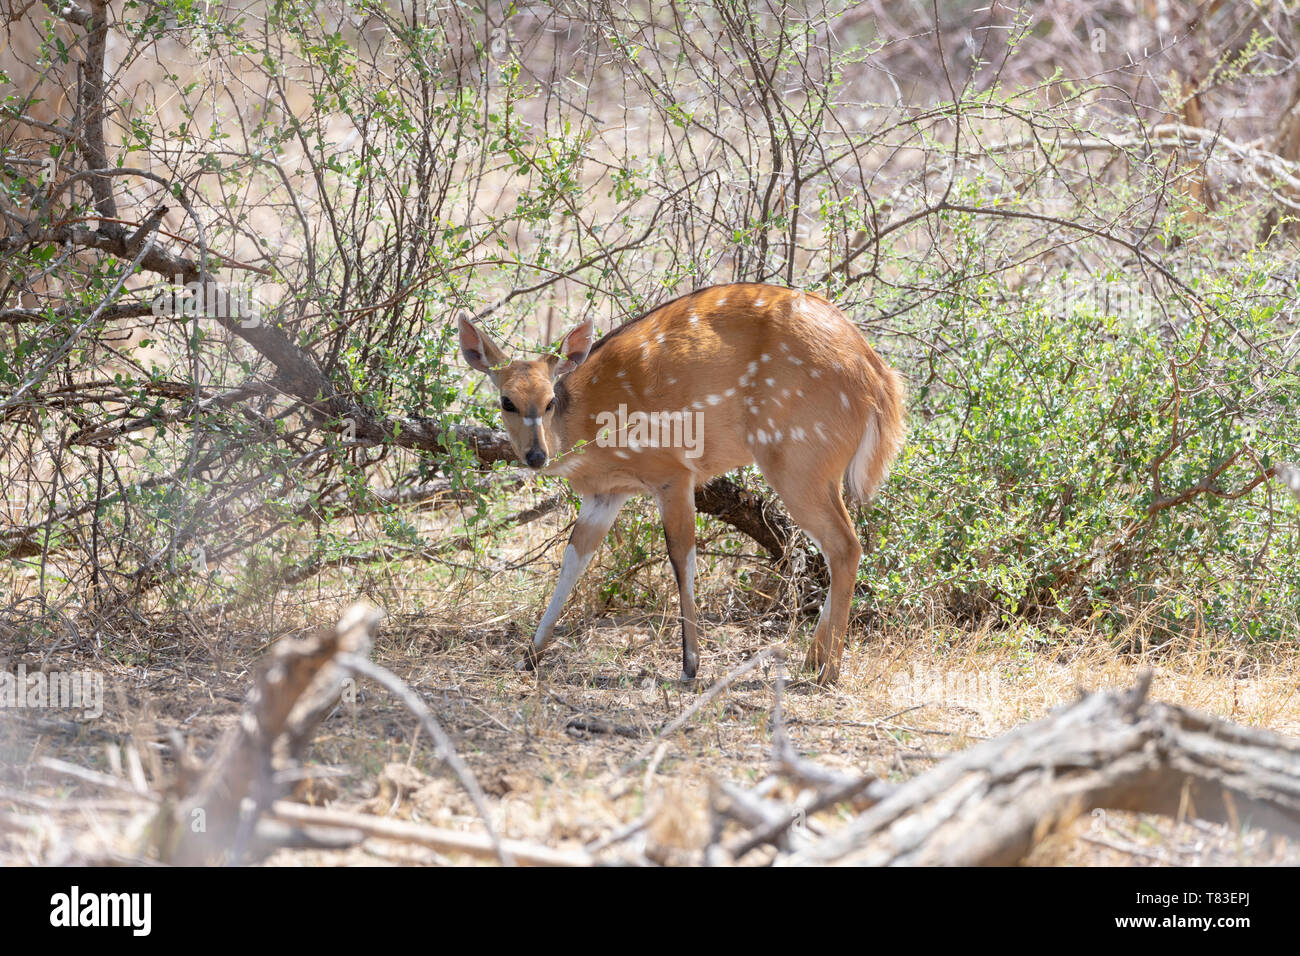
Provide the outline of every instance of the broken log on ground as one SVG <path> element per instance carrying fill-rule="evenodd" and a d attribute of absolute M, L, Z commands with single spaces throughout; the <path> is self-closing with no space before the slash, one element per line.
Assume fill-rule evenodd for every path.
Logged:
<path fill-rule="evenodd" d="M 993 865 L 1018 863 L 1047 834 L 1096 808 L 1159 814 L 1178 819 L 1193 817 L 1239 827 L 1258 827 L 1293 838 L 1300 836 L 1300 740 L 1262 729 L 1244 727 L 1178 706 L 1147 701 L 1150 675 L 1145 673 L 1133 689 L 1094 693 L 1041 719 L 954 755 L 926 773 L 903 784 L 843 828 L 779 860 L 782 864 L 893 865 Z"/>
<path fill-rule="evenodd" d="M 349 672 L 332 664 L 339 653 L 366 653 L 382 615 L 377 609 L 359 602 L 346 609 L 338 624 L 302 639 L 279 641 L 246 700 L 237 725 L 225 734 L 212 758 L 208 760 L 195 788 L 178 799 L 165 801 L 154 826 L 161 860 L 182 865 L 241 861 L 254 841 L 256 824 L 262 811 L 277 797 L 275 755 L 292 758 L 304 751 L 311 733 L 341 696 Z"/>

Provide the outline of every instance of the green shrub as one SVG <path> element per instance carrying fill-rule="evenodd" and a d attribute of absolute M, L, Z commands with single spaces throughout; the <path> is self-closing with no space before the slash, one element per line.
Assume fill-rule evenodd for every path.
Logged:
<path fill-rule="evenodd" d="M 1275 325 L 1280 298 L 1273 296 L 1262 308 L 1230 290 L 1259 287 L 1261 274 L 1222 275 L 1201 291 L 1212 310 L 1207 316 L 1165 322 L 1157 304 L 1122 315 L 1092 302 L 1057 305 L 1044 296 L 1018 302 L 984 287 L 938 318 L 949 349 L 908 370 L 912 381 L 911 434 L 884 494 L 866 519 L 876 546 L 863 567 L 878 606 L 896 612 L 939 605 L 961 616 L 1041 614 L 1067 620 L 1094 617 L 1119 625 L 1142 613 L 1159 628 L 1176 633 L 1195 628 L 1251 639 L 1294 637 L 1300 578 L 1294 559 L 1296 505 L 1262 477 L 1263 469 L 1295 452 L 1300 430 L 1290 409 L 1296 382 L 1283 357 L 1286 340 Z M 1119 278 L 1097 279 L 1095 291 L 1119 290 Z"/>

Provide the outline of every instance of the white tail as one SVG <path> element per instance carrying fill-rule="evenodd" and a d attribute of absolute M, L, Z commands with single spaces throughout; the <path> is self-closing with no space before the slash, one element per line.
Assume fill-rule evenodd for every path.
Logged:
<path fill-rule="evenodd" d="M 564 602 L 629 495 L 650 493 L 658 505 L 679 590 L 683 640 L 683 678 L 694 678 L 698 664 L 694 574 L 694 488 L 713 476 L 755 463 L 824 555 L 831 573 L 830 593 L 806 661 L 823 683 L 837 678 L 861 548 L 843 501 L 843 484 L 856 501 L 869 501 L 882 483 L 903 439 L 903 385 L 898 375 L 881 360 L 855 327 L 834 305 L 817 295 L 754 283 L 710 287 L 670 302 L 594 341 L 590 319 L 564 336 L 558 354 L 531 361 L 510 361 L 502 349 L 468 319 L 460 319 L 460 345 L 467 363 L 490 376 L 500 393 L 504 424 L 519 458 L 534 469 L 566 477 L 583 500 L 553 597 L 536 632 L 526 663 L 532 666 L 549 643 Z"/>

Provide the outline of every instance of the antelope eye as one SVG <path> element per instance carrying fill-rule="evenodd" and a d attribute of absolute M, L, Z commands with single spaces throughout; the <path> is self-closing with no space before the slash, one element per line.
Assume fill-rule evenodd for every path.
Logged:
<path fill-rule="evenodd" d="M 554 398 L 552 398 L 546 407 L 546 412 L 550 412 L 554 409 L 556 402 Z"/>
<path fill-rule="evenodd" d="M 511 413 L 517 413 L 518 410 L 509 398 L 503 396 L 501 402 L 501 407 L 503 411 Z"/>

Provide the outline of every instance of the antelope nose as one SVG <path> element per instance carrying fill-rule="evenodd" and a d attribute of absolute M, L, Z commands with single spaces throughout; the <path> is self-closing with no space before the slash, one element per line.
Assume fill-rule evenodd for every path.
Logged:
<path fill-rule="evenodd" d="M 546 455 L 540 448 L 534 448 L 529 450 L 525 456 L 525 461 L 528 466 L 535 469 L 542 467 L 546 461 Z"/>

